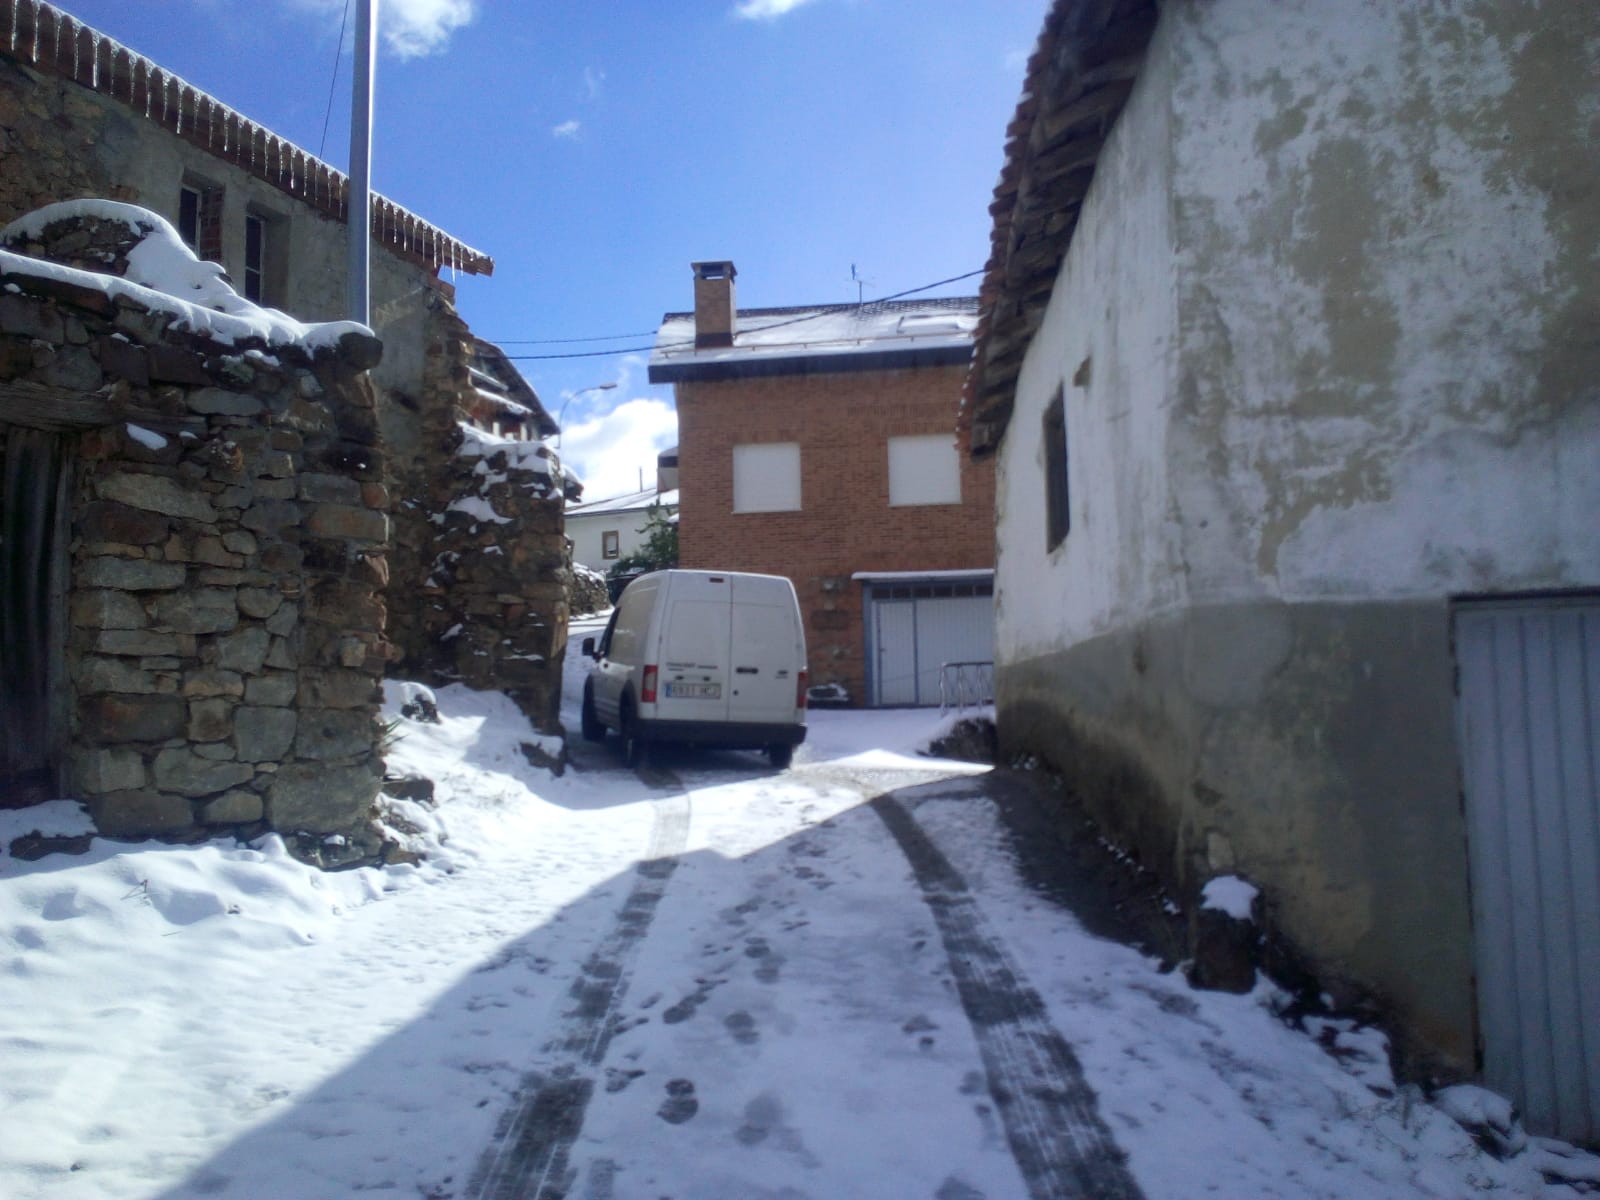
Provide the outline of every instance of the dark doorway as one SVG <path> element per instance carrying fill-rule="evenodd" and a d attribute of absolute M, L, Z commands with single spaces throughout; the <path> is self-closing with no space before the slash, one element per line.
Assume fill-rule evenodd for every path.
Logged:
<path fill-rule="evenodd" d="M 65 435 L 7 425 L 0 427 L 0 807 L 16 807 L 59 796 L 61 752 L 65 731 L 64 635 L 65 631 L 68 449 Z"/>

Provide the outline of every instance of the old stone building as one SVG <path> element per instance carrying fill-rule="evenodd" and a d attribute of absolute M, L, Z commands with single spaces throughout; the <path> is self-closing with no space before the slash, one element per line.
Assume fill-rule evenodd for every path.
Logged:
<path fill-rule="evenodd" d="M 395 671 L 429 680 L 493 686 L 499 664 L 515 665 L 517 697 L 542 731 L 556 730 L 565 621 L 560 491 L 546 488 L 551 460 L 532 447 L 506 451 L 529 469 L 509 475 L 493 499 L 499 520 L 465 521 L 456 501 L 475 497 L 485 475 L 462 479 L 481 463 L 461 429 L 476 423 L 492 435 L 498 420 L 507 441 L 555 429 L 530 388 L 512 396 L 474 379 L 474 365 L 496 357 L 458 318 L 445 272 L 490 275 L 492 259 L 381 196 L 373 196 L 370 324 L 384 344 L 383 357 L 371 370 L 378 429 L 386 452 L 383 478 L 396 543 L 387 593 Z M 0 0 L 0 225 L 54 201 L 97 196 L 136 203 L 167 218 L 199 257 L 221 263 L 246 299 L 312 322 L 345 316 L 348 181 L 341 173 L 141 56 L 42 0 Z M 443 562 L 453 563 L 461 595 L 439 590 Z M 455 647 L 440 645 L 439 636 L 460 625 Z"/>
<path fill-rule="evenodd" d="M 305 858 L 330 864 L 370 857 L 381 849 L 366 820 L 380 781 L 378 686 L 389 657 L 383 596 L 389 527 L 373 389 L 367 375 L 383 349 L 365 328 L 349 324 L 305 326 L 243 302 L 152 213 L 111 202 L 79 202 L 46 209 L 0 232 L 0 575 L 0 789 L 10 802 L 72 794 L 86 800 L 103 834 L 184 837 L 279 829 Z"/>

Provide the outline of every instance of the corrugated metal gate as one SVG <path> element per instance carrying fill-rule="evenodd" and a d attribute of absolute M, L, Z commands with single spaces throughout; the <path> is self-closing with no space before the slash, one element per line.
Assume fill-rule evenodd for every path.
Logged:
<path fill-rule="evenodd" d="M 1484 1081 L 1517 1101 L 1531 1129 L 1581 1141 L 1600 1140 L 1600 762 L 1600 597 L 1586 597 L 1460 604 L 1455 612 L 1459 720 L 1470 862 Z"/>
<path fill-rule="evenodd" d="M 11 426 L 0 428 L 0 652 L 0 806 L 31 803 L 56 794 L 67 690 L 60 676 L 64 656 L 66 508 L 67 465 L 66 440 L 62 435 Z"/>
<path fill-rule="evenodd" d="M 940 704 L 940 670 L 945 661 L 992 661 L 994 640 L 992 581 L 943 582 L 938 580 L 874 585 L 869 594 L 871 641 L 869 659 L 871 670 L 870 703 L 875 706 L 914 705 L 930 706 Z"/>

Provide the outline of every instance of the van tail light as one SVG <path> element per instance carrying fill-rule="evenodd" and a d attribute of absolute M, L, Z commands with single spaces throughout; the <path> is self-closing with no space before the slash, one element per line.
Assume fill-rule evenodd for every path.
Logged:
<path fill-rule="evenodd" d="M 808 695 L 808 681 L 809 677 L 808 670 L 802 668 L 797 677 L 796 708 L 803 710 L 807 707 Z"/>
<path fill-rule="evenodd" d="M 656 665 L 646 665 L 643 671 L 641 703 L 657 703 L 657 691 L 658 671 Z"/>

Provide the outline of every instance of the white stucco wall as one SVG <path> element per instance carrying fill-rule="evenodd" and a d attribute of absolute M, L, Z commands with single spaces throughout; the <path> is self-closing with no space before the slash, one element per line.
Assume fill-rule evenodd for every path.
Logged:
<path fill-rule="evenodd" d="M 1103 153 L 1069 253 L 1061 268 L 1050 304 L 1020 374 L 1014 412 L 999 454 L 997 478 L 997 660 L 1021 659 L 1090 637 L 1136 613 L 1178 605 L 1186 592 L 1166 470 L 1168 413 L 1175 371 L 1177 319 L 1170 199 L 1169 98 L 1171 85 L 1166 36 L 1159 30 L 1141 78 Z M 1047 554 L 1042 419 L 1059 386 L 1065 391 L 1072 528 L 1062 544 Z M 1086 383 L 1073 383 L 1086 359 Z"/>
<path fill-rule="evenodd" d="M 606 572 L 619 560 L 603 558 L 602 550 L 602 532 L 615 529 L 619 534 L 619 557 L 625 557 L 641 549 L 644 542 L 644 531 L 648 523 L 646 510 L 600 513 L 589 515 L 574 515 L 569 512 L 565 522 L 565 532 L 574 544 L 573 557 L 575 561 L 602 573 Z"/>
<path fill-rule="evenodd" d="M 1593 5 L 1482 0 L 1453 5 L 1370 4 L 1364 0 L 1218 0 L 1163 11 L 1171 57 L 1174 224 L 1182 331 L 1170 455 L 1191 596 L 1197 603 L 1265 596 L 1293 600 L 1415 596 L 1600 584 L 1600 355 L 1593 340 L 1600 233 L 1600 160 L 1592 142 L 1600 112 L 1600 10 Z M 1156 141 L 1165 131 L 1147 123 L 1137 136 Z"/>

